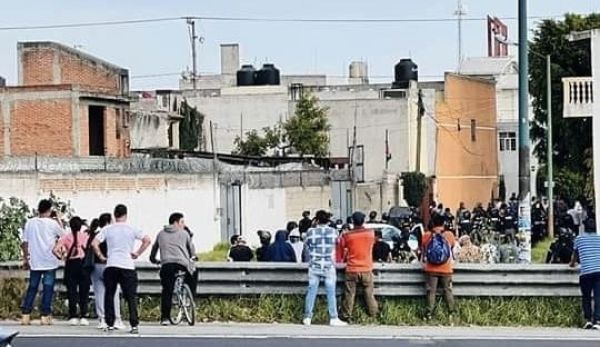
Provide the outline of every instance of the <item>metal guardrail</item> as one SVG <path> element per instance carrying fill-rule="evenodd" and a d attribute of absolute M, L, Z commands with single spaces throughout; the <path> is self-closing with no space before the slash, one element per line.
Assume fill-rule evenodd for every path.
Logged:
<path fill-rule="evenodd" d="M 579 296 L 578 273 L 564 265 L 539 265 L 495 264 L 491 265 L 475 264 L 456 264 L 453 282 L 455 295 L 466 297 L 572 297 Z M 217 295 L 304 294 L 307 286 L 307 265 L 299 264 L 265 263 L 235 263 L 205 262 L 197 264 L 198 278 L 197 294 L 202 295 Z M 390 264 L 376 264 L 374 271 L 375 279 L 375 292 L 377 296 L 399 297 L 424 296 L 424 278 L 420 265 Z M 158 267 L 147 263 L 137 263 L 140 294 L 160 294 L 160 282 L 158 274 Z M 0 278 L 15 277 L 26 278 L 27 272 L 19 269 L 19 263 L 0 263 Z M 338 270 L 338 292 L 341 292 L 344 278 L 342 265 Z M 58 291 L 65 291 L 64 286 L 59 283 Z M 57 277 L 62 281 L 62 270 Z"/>

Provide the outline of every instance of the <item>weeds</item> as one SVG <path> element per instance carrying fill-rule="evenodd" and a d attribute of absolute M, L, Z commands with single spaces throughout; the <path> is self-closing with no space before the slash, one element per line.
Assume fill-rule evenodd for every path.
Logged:
<path fill-rule="evenodd" d="M 582 323 L 579 298 L 541 297 L 488 297 L 476 298 L 456 298 L 458 312 L 452 322 L 457 325 L 498 326 L 577 327 Z M 304 297 L 297 295 L 265 295 L 259 296 L 200 297 L 196 300 L 197 320 L 201 322 L 217 322 L 300 323 L 304 307 Z M 356 324 L 380 324 L 401 326 L 438 325 L 446 325 L 450 323 L 445 305 L 439 299 L 432 321 L 426 322 L 422 319 L 424 312 L 425 302 L 424 298 L 379 298 L 380 314 L 376 319 L 369 317 L 363 305 L 356 304 L 352 322 Z M 20 316 L 19 304 L 25 289 L 24 279 L 0 279 L 0 319 L 14 319 Z M 160 298 L 156 296 L 142 296 L 139 300 L 139 318 L 144 321 L 158 321 L 160 317 Z M 322 324 L 328 321 L 326 301 L 324 297 L 319 297 L 315 306 L 313 321 L 317 324 Z M 54 313 L 55 317 L 64 317 L 67 311 L 64 296 L 55 298 Z M 127 306 L 123 303 L 123 318 L 128 317 Z"/>

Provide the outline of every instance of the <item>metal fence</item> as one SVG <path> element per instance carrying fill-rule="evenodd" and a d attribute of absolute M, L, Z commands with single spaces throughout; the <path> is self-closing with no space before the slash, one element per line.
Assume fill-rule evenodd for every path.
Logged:
<path fill-rule="evenodd" d="M 580 295 L 577 272 L 564 265 L 532 265 L 498 264 L 490 265 L 468 264 L 458 264 L 455 268 L 453 283 L 455 296 L 502 297 L 572 297 Z M 297 264 L 265 263 L 205 263 L 197 263 L 198 275 L 197 294 L 202 295 L 246 295 L 279 294 L 289 295 L 305 293 L 307 284 L 307 265 Z M 420 265 L 388 264 L 377 264 L 374 268 L 376 295 L 392 297 L 411 297 L 424 295 L 424 277 Z M 139 294 L 158 294 L 160 290 L 158 267 L 147 263 L 138 263 Z M 25 278 L 28 273 L 18 268 L 18 263 L 0 263 L 0 278 L 15 277 Z M 344 278 L 342 266 L 338 270 L 338 291 L 341 291 Z M 58 291 L 65 291 L 64 285 L 59 283 Z M 62 281 L 62 272 L 57 277 Z"/>

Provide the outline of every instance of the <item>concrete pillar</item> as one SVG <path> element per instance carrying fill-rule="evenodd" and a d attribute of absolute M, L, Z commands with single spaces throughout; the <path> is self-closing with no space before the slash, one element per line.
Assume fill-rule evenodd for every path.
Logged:
<path fill-rule="evenodd" d="M 3 117 L 2 122 L 3 120 L 3 138 L 4 156 L 11 156 L 11 133 L 10 129 L 11 125 L 11 107 L 12 100 L 7 96 L 0 96 L 0 102 L 1 112 Z"/>
<path fill-rule="evenodd" d="M 596 29 L 591 31 L 591 56 L 593 88 L 593 95 L 594 101 L 592 105 L 593 109 L 592 116 L 592 123 L 593 155 L 593 166 L 595 198 L 595 208 L 596 216 L 600 216 L 600 87 L 600 29 Z"/>
<path fill-rule="evenodd" d="M 61 84 L 62 79 L 61 78 L 60 54 L 58 50 L 54 50 L 53 57 L 52 73 L 53 77 L 53 84 Z"/>
<path fill-rule="evenodd" d="M 236 86 L 236 73 L 240 66 L 239 51 L 239 44 L 221 44 L 221 72 L 224 86 Z"/>

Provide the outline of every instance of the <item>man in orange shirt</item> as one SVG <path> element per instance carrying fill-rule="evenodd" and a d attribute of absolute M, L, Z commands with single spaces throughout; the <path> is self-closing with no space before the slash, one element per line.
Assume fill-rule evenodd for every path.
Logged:
<path fill-rule="evenodd" d="M 427 304 L 426 319 L 431 319 L 435 303 L 437 289 L 439 284 L 443 290 L 444 297 L 449 309 L 450 315 L 454 313 L 455 308 L 452 290 L 453 258 L 452 249 L 455 245 L 456 241 L 452 232 L 445 230 L 444 223 L 444 216 L 435 213 L 432 218 L 432 230 L 425 233 L 422 240 L 422 252 L 424 267 L 426 278 Z"/>
<path fill-rule="evenodd" d="M 345 246 L 347 252 L 346 256 L 347 260 L 345 275 L 345 286 L 342 310 L 342 317 L 346 320 L 350 319 L 352 314 L 356 293 L 356 288 L 359 283 L 364 289 L 364 295 L 368 310 L 370 316 L 375 317 L 378 312 L 378 305 L 374 295 L 374 288 L 372 251 L 375 241 L 374 231 L 363 227 L 365 216 L 362 212 L 356 212 L 352 215 L 353 225 L 353 229 L 343 234 L 341 243 Z"/>

